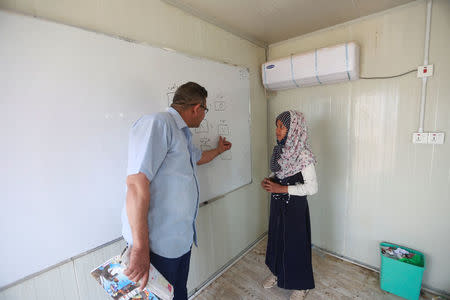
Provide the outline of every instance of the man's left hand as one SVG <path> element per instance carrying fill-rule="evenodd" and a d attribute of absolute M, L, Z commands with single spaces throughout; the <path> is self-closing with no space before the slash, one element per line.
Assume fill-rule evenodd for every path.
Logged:
<path fill-rule="evenodd" d="M 232 145 L 232 143 L 228 141 L 227 141 L 225 137 L 219 136 L 219 139 L 217 149 L 219 153 L 220 154 L 226 151 L 231 149 Z"/>

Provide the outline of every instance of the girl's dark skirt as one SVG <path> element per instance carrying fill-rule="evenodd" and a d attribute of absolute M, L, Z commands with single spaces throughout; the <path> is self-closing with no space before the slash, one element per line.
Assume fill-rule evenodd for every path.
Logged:
<path fill-rule="evenodd" d="M 277 278 L 277 283 L 280 288 L 299 290 L 313 289 L 315 287 L 313 275 L 311 255 L 311 237 L 310 218 L 308 204 L 306 196 L 294 196 L 286 194 L 271 194 L 271 200 L 268 239 L 266 258 L 266 264 L 270 270 Z M 274 181 L 283 185 L 303 183 L 303 179 L 301 173 L 299 173 L 279 181 L 276 177 Z"/>

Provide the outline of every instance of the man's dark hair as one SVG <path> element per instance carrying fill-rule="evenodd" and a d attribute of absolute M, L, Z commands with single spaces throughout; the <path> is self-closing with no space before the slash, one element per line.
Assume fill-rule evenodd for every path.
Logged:
<path fill-rule="evenodd" d="M 203 104 L 208 95 L 207 91 L 205 88 L 194 82 L 187 82 L 179 87 L 176 91 L 173 99 L 172 106 L 186 106 L 198 104 Z"/>

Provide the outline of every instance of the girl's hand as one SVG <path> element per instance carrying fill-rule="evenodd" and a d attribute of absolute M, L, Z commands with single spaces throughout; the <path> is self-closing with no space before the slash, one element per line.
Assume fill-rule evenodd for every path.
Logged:
<path fill-rule="evenodd" d="M 274 182 L 273 182 L 268 178 L 264 178 L 264 179 L 261 183 L 262 187 L 268 192 L 273 193 L 288 193 L 288 188 L 287 186 L 283 186 Z"/>

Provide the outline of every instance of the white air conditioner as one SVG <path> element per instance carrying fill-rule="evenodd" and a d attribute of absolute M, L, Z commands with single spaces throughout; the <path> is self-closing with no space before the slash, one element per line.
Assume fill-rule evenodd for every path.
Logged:
<path fill-rule="evenodd" d="M 355 42 L 350 42 L 330 47 L 322 48 L 309 52 L 288 57 L 281 59 L 268 62 L 262 65 L 262 77 L 265 88 L 272 90 L 277 90 L 335 83 L 346 81 L 355 80 L 359 78 L 359 47 Z"/>

